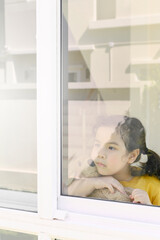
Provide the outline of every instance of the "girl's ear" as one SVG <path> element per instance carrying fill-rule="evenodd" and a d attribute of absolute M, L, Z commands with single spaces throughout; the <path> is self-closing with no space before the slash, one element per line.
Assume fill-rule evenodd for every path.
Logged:
<path fill-rule="evenodd" d="M 140 153 L 140 150 L 138 149 L 137 149 L 133 150 L 133 151 L 129 153 L 129 158 L 128 163 L 130 163 L 130 164 L 134 162 L 137 158 Z"/>

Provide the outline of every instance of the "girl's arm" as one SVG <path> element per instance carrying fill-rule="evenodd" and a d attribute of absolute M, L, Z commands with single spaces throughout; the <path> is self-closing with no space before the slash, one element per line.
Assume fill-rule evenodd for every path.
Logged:
<path fill-rule="evenodd" d="M 68 194 L 71 195 L 86 197 L 92 193 L 94 189 L 98 189 L 107 188 L 109 189 L 111 193 L 114 193 L 114 188 L 115 188 L 121 192 L 121 193 L 126 194 L 124 188 L 120 183 L 120 182 L 116 180 L 116 179 L 111 176 L 106 176 L 108 177 L 100 177 L 90 178 L 86 178 L 75 180 L 73 182 L 68 188 Z"/>
<path fill-rule="evenodd" d="M 92 182 L 92 179 L 90 178 L 85 178 L 83 179 L 77 179 L 73 181 L 71 185 L 68 186 L 68 195 L 80 196 L 85 197 L 89 195 L 94 189 Z"/>

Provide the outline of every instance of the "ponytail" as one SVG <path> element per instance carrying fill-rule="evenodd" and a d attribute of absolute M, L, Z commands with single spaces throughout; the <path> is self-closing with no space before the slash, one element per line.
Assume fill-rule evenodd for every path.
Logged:
<path fill-rule="evenodd" d="M 156 153 L 153 151 L 149 149 L 148 148 L 146 153 L 148 157 L 148 161 L 146 163 L 144 167 L 145 173 L 146 174 L 150 176 L 154 176 L 158 178 L 159 180 L 160 178 L 160 156 Z"/>
<path fill-rule="evenodd" d="M 160 156 L 156 153 L 153 151 L 149 149 L 145 148 L 146 149 L 141 150 L 141 152 L 137 158 L 134 163 L 130 164 L 131 170 L 131 175 L 134 176 L 140 176 L 145 175 L 154 176 L 160 179 Z"/>

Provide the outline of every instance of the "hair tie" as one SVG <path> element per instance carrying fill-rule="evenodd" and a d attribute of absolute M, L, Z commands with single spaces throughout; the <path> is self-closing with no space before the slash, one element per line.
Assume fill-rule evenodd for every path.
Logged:
<path fill-rule="evenodd" d="M 141 154 L 141 157 L 139 161 L 141 163 L 146 163 L 148 161 L 148 157 L 147 154 Z"/>
<path fill-rule="evenodd" d="M 143 166 L 144 163 L 147 163 L 148 159 L 148 156 L 145 154 L 141 153 L 141 156 L 139 161 L 131 163 L 130 165 L 133 167 L 138 167 L 138 168 Z"/>

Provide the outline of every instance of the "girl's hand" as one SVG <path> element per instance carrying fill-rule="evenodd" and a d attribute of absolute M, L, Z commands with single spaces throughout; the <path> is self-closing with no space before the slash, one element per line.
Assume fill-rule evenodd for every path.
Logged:
<path fill-rule="evenodd" d="M 147 192 L 143 190 L 139 189 L 134 189 L 131 195 L 130 196 L 130 197 L 134 204 L 135 203 L 139 203 L 143 204 L 152 205 Z"/>
<path fill-rule="evenodd" d="M 100 177 L 86 178 L 82 178 L 74 180 L 69 186 L 67 190 L 69 195 L 79 196 L 86 197 L 88 196 L 96 189 L 108 188 L 111 193 L 114 193 L 114 188 L 115 188 L 121 192 L 121 193 L 126 194 L 124 188 L 121 184 L 119 184 L 121 183 L 111 176 L 108 176 L 104 177 Z"/>
<path fill-rule="evenodd" d="M 94 180 L 93 185 L 95 189 L 97 189 L 108 188 L 111 193 L 114 193 L 114 188 L 115 188 L 119 191 L 124 194 L 126 194 L 126 193 L 122 184 L 117 180 L 113 177 L 111 176 L 108 176 L 104 177 L 98 177 L 94 178 Z"/>

